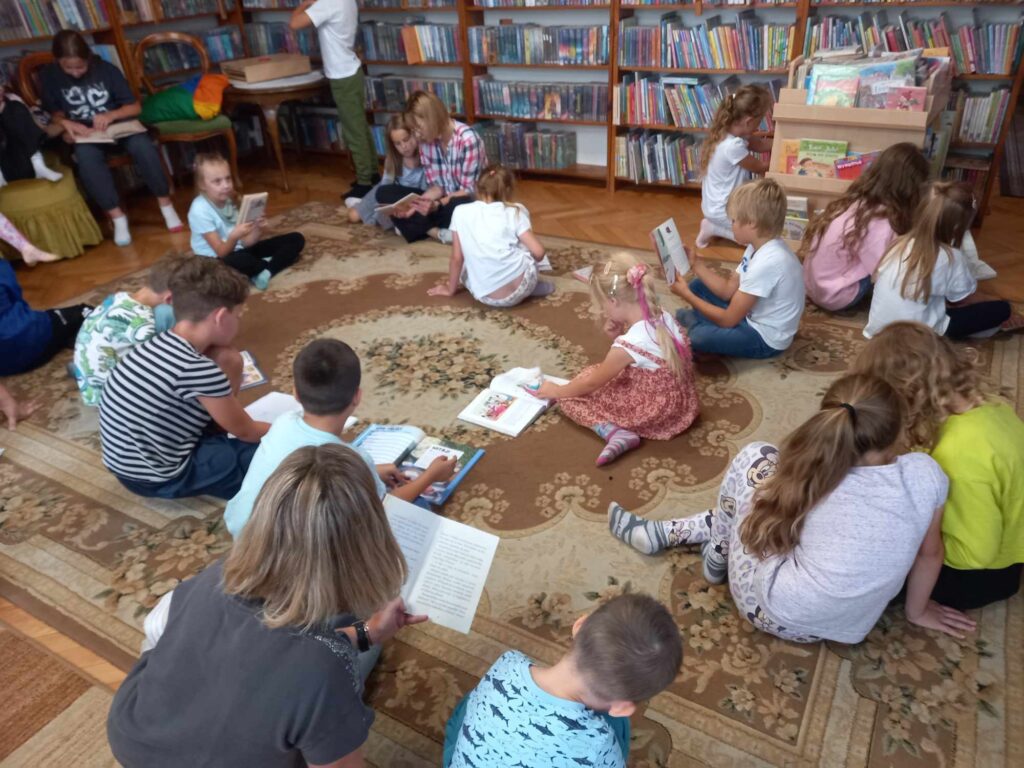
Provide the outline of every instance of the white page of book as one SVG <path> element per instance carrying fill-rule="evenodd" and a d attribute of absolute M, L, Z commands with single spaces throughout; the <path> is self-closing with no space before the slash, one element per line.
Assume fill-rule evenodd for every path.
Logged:
<path fill-rule="evenodd" d="M 523 391 L 516 395 L 505 394 L 488 388 L 478 395 L 470 405 L 461 413 L 459 417 L 472 423 L 487 427 L 511 436 L 516 436 L 531 423 L 545 408 L 544 402 L 527 394 Z"/>
<path fill-rule="evenodd" d="M 659 258 L 662 264 L 667 282 L 671 285 L 675 282 L 677 273 L 685 275 L 690 271 L 689 261 L 677 227 L 674 220 L 670 218 L 654 229 L 652 235 Z"/>
<path fill-rule="evenodd" d="M 385 507 L 392 530 L 406 559 L 409 575 L 402 592 L 409 613 L 426 614 L 435 623 L 462 633 L 469 632 L 499 541 L 499 537 L 443 517 L 388 495 L 385 499 Z"/>
<path fill-rule="evenodd" d="M 453 458 L 457 461 L 463 457 L 464 451 L 459 450 L 441 445 L 431 445 L 425 449 L 415 462 L 414 466 L 421 469 L 427 469 L 433 461 L 438 458 L 443 458 L 448 459 Z"/>
<path fill-rule="evenodd" d="M 515 397 L 525 396 L 531 400 L 548 406 L 551 400 L 536 397 L 526 387 L 531 384 L 535 384 L 542 378 L 546 381 L 559 385 L 568 384 L 568 379 L 542 374 L 539 368 L 520 368 L 516 367 L 494 377 L 490 385 L 490 390 Z"/>
<path fill-rule="evenodd" d="M 407 425 L 374 425 L 372 433 L 368 435 L 360 445 L 373 459 L 376 464 L 392 464 L 396 462 L 419 442 L 426 435 L 423 431 L 415 427 Z"/>
<path fill-rule="evenodd" d="M 272 422 L 285 413 L 296 411 L 302 411 L 302 407 L 296 399 L 290 394 L 275 391 L 267 394 L 247 406 L 245 410 L 254 421 Z M 350 416 L 346 420 L 344 429 L 349 429 L 358 423 L 358 418 Z"/>

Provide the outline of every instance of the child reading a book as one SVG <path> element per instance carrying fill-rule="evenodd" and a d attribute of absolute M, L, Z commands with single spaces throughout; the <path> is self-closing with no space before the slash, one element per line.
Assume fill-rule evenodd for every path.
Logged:
<path fill-rule="evenodd" d="M 1024 424 L 1009 404 L 993 396 L 971 352 L 919 323 L 900 322 L 891 324 L 868 342 L 853 366 L 856 371 L 885 379 L 907 401 L 906 433 L 911 444 L 928 451 L 949 478 L 949 491 L 942 522 L 944 561 L 931 599 L 959 610 L 975 609 L 1011 597 L 1019 591 L 1024 553 Z"/>
<path fill-rule="evenodd" d="M 581 616 L 572 626 L 572 649 L 552 667 L 542 667 L 517 650 L 504 653 L 456 708 L 446 725 L 443 764 L 446 768 L 544 768 L 570 766 L 625 768 L 629 749 L 629 717 L 636 711 L 638 704 L 665 689 L 677 677 L 683 658 L 682 640 L 674 619 L 663 605 L 648 595 L 629 593 L 611 599 L 588 616 Z"/>
<path fill-rule="evenodd" d="M 695 278 L 688 284 L 682 275 L 677 275 L 672 291 L 692 305 L 692 310 L 678 310 L 676 317 L 687 329 L 694 351 L 757 359 L 776 357 L 790 346 L 797 331 L 804 306 L 805 292 L 800 263 L 780 235 L 784 225 L 787 203 L 784 191 L 775 180 L 762 179 L 739 187 L 730 195 L 728 208 L 736 241 L 747 246 L 740 264 L 728 278 L 721 276 L 699 258 L 693 259 L 692 268 Z"/>
<path fill-rule="evenodd" d="M 103 463 L 128 490 L 145 497 L 176 498 L 208 494 L 223 499 L 230 499 L 239 489 L 258 442 L 271 425 L 251 419 L 236 397 L 242 376 L 242 355 L 230 346 L 239 329 L 241 311 L 250 288 L 243 276 L 218 260 L 195 258 L 183 262 L 168 279 L 177 323 L 172 328 L 136 346 L 107 376 L 99 406 L 100 437 Z M 209 429 L 214 422 L 223 432 Z"/>
<path fill-rule="evenodd" d="M 563 413 L 577 423 L 594 430 L 606 443 L 596 460 L 597 466 L 603 466 L 639 446 L 641 438 L 668 440 L 685 431 L 698 416 L 699 406 L 689 340 L 670 313 L 662 309 L 654 287 L 654 277 L 647 266 L 628 253 L 620 253 L 595 269 L 590 281 L 593 306 L 605 319 L 604 330 L 615 340 L 603 362 L 586 368 L 567 384 L 559 385 L 546 380 L 530 391 L 538 397 L 556 399 Z"/>
<path fill-rule="evenodd" d="M 744 85 L 723 99 L 716 112 L 701 151 L 701 172 L 702 176 L 701 207 L 703 215 L 696 241 L 697 248 L 706 248 L 714 236 L 731 240 L 735 238 L 726 208 L 731 193 L 755 174 L 764 174 L 768 164 L 750 152 L 771 152 L 771 139 L 752 136 L 771 108 L 773 101 L 770 91 L 759 85 Z"/>
<path fill-rule="evenodd" d="M 392 115 L 385 128 L 386 146 L 383 178 L 363 198 L 347 197 L 344 204 L 348 207 L 348 220 L 353 223 L 361 222 L 368 225 L 377 225 L 388 230 L 394 227 L 387 213 L 376 210 L 381 204 L 377 193 L 383 189 L 388 200 L 400 199 L 410 194 L 421 194 L 426 188 L 425 172 L 421 164 L 416 137 L 406 124 L 404 114 Z"/>
<path fill-rule="evenodd" d="M 122 291 L 110 295 L 89 314 L 76 336 L 73 364 L 74 374 L 84 405 L 98 406 L 104 382 L 115 366 L 134 346 L 173 326 L 173 310 L 168 306 L 171 296 L 169 282 L 174 272 L 190 256 L 170 255 L 158 260 L 150 269 L 143 286 L 133 293 Z M 155 309 L 162 304 L 168 311 L 158 318 Z M 169 323 L 160 327 L 169 318 Z"/>
<path fill-rule="evenodd" d="M 942 523 L 949 482 L 937 463 L 925 454 L 902 452 L 903 400 L 883 379 L 856 373 L 842 377 L 829 386 L 818 411 L 790 434 L 778 448 L 765 442 L 752 442 L 739 452 L 727 470 L 714 508 L 676 520 L 648 521 L 612 503 L 608 509 L 611 533 L 646 555 L 679 545 L 701 545 L 705 581 L 719 585 L 727 579 L 738 612 L 760 630 L 793 642 L 861 642 L 906 583 L 906 617 L 911 623 L 959 637 L 975 629 L 975 622 L 966 615 L 930 600 L 943 559 Z"/>
<path fill-rule="evenodd" d="M 226 160 L 218 153 L 199 153 L 194 160 L 195 183 L 198 193 L 191 206 L 188 215 L 192 249 L 197 255 L 222 259 L 225 263 L 243 274 L 260 290 L 267 290 L 270 278 L 297 261 L 305 244 L 304 236 L 297 231 L 261 239 L 266 223 L 263 217 L 254 222 L 239 222 L 231 170 Z"/>
<path fill-rule="evenodd" d="M 1008 329 L 1020 325 L 1021 317 L 1013 317 L 1009 302 L 991 299 L 977 292 L 977 282 L 961 249 L 964 237 L 975 215 L 976 202 L 970 187 L 956 182 L 936 181 L 930 184 L 915 212 L 911 229 L 893 243 L 878 267 L 865 336 L 871 338 L 891 323 L 903 320 L 922 322 L 939 334 L 958 339 L 996 333 L 1005 323 Z"/>
<path fill-rule="evenodd" d="M 251 516 L 257 497 L 267 479 L 292 452 L 301 447 L 329 444 L 347 445 L 341 438 L 345 423 L 361 401 L 361 368 L 359 358 L 350 346 L 339 340 L 323 338 L 311 342 L 299 352 L 293 363 L 294 394 L 304 410 L 285 413 L 278 417 L 260 442 L 240 488 L 226 506 L 224 518 L 227 529 L 236 539 Z M 383 498 L 390 484 L 392 494 L 407 501 L 413 501 L 433 483 L 451 478 L 457 461 L 438 457 L 414 480 L 409 481 L 392 465 L 375 466 L 369 454 L 359 447 L 349 446 L 357 452 L 372 471 L 378 496 Z"/>
<path fill-rule="evenodd" d="M 477 200 L 453 209 L 450 227 L 453 237 L 448 283 L 430 288 L 428 294 L 434 296 L 454 296 L 463 281 L 475 299 L 489 306 L 503 308 L 515 306 L 532 296 L 546 296 L 554 291 L 553 283 L 538 280 L 537 263 L 544 259 L 545 248 L 533 232 L 528 210 L 521 204 L 513 202 L 515 190 L 515 178 L 510 170 L 500 165 L 493 165 L 484 170 L 476 184 Z"/>
<path fill-rule="evenodd" d="M 928 178 L 929 165 L 918 147 L 905 142 L 890 146 L 850 185 L 846 192 L 828 204 L 823 213 L 813 217 L 802 239 L 799 254 L 803 261 L 804 282 L 808 297 L 818 306 L 831 311 L 840 311 L 852 308 L 868 295 L 872 287 L 871 277 L 885 253 L 895 239 L 908 231 L 924 185 Z"/>

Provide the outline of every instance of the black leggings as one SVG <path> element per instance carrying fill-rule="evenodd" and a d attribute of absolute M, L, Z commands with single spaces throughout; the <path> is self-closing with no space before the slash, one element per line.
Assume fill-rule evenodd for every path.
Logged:
<path fill-rule="evenodd" d="M 252 246 L 236 250 L 224 258 L 224 262 L 251 279 L 265 270 L 275 275 L 293 264 L 298 260 L 305 243 L 304 236 L 296 231 L 260 240 Z"/>
<path fill-rule="evenodd" d="M 947 307 L 947 311 L 950 321 L 944 335 L 954 339 L 963 339 L 998 327 L 1010 317 L 1012 310 L 1010 304 L 1005 301 L 985 301 L 954 307 Z"/>
<path fill-rule="evenodd" d="M 0 100 L 3 110 L 0 114 L 0 171 L 7 182 L 35 178 L 35 172 L 30 159 L 39 150 L 47 135 L 35 122 L 26 106 L 18 101 Z"/>
<path fill-rule="evenodd" d="M 938 603 L 960 610 L 968 610 L 982 607 L 1011 597 L 1019 591 L 1021 582 L 1022 564 L 1015 564 L 1003 569 L 969 570 L 959 570 L 943 565 L 931 596 Z"/>
<path fill-rule="evenodd" d="M 39 356 L 27 367 L 26 371 L 34 369 L 46 363 L 63 350 L 73 348 L 79 330 L 88 312 L 92 309 L 92 305 L 82 304 L 54 309 L 45 310 L 50 320 L 52 330 L 50 340 L 41 350 Z"/>
<path fill-rule="evenodd" d="M 400 218 L 392 217 L 392 222 L 406 240 L 410 243 L 428 238 L 429 230 L 433 228 L 446 228 L 450 225 L 452 213 L 457 206 L 466 203 L 472 202 L 472 196 L 462 196 L 453 199 L 430 214 L 415 213 L 406 218 Z M 379 204 L 387 204 L 396 202 L 408 194 L 413 193 L 420 193 L 421 191 L 392 184 L 379 187 L 376 194 Z"/>

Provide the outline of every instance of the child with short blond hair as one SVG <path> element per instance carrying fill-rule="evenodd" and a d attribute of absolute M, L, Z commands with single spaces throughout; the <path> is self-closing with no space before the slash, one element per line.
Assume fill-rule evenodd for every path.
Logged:
<path fill-rule="evenodd" d="M 787 206 L 785 191 L 775 180 L 762 179 L 737 188 L 729 198 L 728 209 L 736 241 L 747 246 L 740 264 L 728 278 L 722 277 L 699 258 L 693 259 L 692 270 L 696 278 L 689 283 L 680 274 L 670 289 L 692 305 L 692 310 L 678 310 L 676 319 L 687 328 L 694 351 L 738 357 L 761 359 L 777 356 L 790 346 L 797 331 L 804 307 L 805 297 L 802 268 L 799 261 L 781 237 Z"/>

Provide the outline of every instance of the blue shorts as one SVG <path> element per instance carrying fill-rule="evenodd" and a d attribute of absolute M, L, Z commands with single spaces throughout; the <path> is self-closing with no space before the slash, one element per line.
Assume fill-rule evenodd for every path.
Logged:
<path fill-rule="evenodd" d="M 162 482 L 143 481 L 116 476 L 123 486 L 140 496 L 170 499 L 204 495 L 208 495 L 227 500 L 231 498 L 238 492 L 258 445 L 222 435 L 203 436 L 196 446 L 183 472 L 176 477 Z"/>

